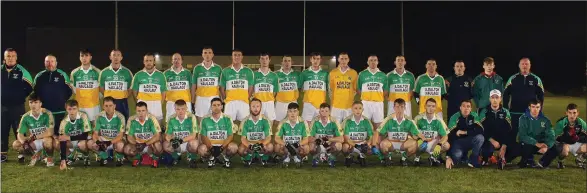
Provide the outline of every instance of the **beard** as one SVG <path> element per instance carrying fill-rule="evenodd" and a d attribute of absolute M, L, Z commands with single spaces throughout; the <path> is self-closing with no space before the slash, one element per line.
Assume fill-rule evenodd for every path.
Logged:
<path fill-rule="evenodd" d="M 260 111 L 255 113 L 256 112 L 251 111 L 250 113 L 251 115 L 256 116 L 260 115 Z"/>

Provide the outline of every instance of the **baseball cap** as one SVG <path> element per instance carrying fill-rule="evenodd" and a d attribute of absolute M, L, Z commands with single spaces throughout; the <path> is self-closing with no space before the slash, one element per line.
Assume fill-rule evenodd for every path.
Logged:
<path fill-rule="evenodd" d="M 499 90 L 495 89 L 494 89 L 490 91 L 490 96 L 489 94 L 490 97 L 494 95 L 499 95 L 497 96 L 501 97 L 501 92 Z"/>

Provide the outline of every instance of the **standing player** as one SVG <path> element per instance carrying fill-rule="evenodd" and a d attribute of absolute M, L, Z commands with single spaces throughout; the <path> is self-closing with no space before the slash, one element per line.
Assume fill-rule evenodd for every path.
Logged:
<path fill-rule="evenodd" d="M 170 116 L 175 113 L 175 102 L 179 100 L 187 101 L 191 101 L 191 86 L 192 76 L 188 70 L 184 68 L 182 64 L 183 62 L 181 54 L 177 53 L 172 55 L 172 62 L 173 66 L 169 69 L 164 72 L 165 77 L 167 84 L 167 91 L 165 95 L 167 103 L 166 106 L 166 120 L 169 120 Z M 191 112 L 192 108 L 191 103 L 187 103 L 187 109 Z"/>
<path fill-rule="evenodd" d="M 440 164 L 442 159 L 441 154 L 448 151 L 451 145 L 448 143 L 447 126 L 443 120 L 437 117 L 435 111 L 437 103 L 434 99 L 428 99 L 426 102 L 426 112 L 418 115 L 415 118 L 416 125 L 420 132 L 425 138 L 418 141 L 419 145 L 419 150 L 417 155 L 418 161 L 419 159 L 420 153 L 426 152 L 430 155 L 429 160 L 430 165 L 435 166 Z"/>
<path fill-rule="evenodd" d="M 471 100 L 473 97 L 471 87 L 472 80 L 470 76 L 465 75 L 465 63 L 461 60 L 457 60 L 454 65 L 454 69 L 455 75 L 448 77 L 445 81 L 448 88 L 447 96 L 448 100 L 447 109 L 447 116 L 451 116 L 459 111 L 460 106 L 460 102 L 464 100 Z"/>
<path fill-rule="evenodd" d="M 219 98 L 215 98 L 211 100 L 211 111 L 212 113 L 203 118 L 200 124 L 200 132 L 202 143 L 198 148 L 198 152 L 201 157 L 207 159 L 209 168 L 214 166 L 221 154 L 222 156 L 222 160 L 224 163 L 224 167 L 229 168 L 231 167 L 230 157 L 237 153 L 238 147 L 233 141 L 233 139 L 236 128 L 231 118 L 222 112 L 223 106 L 222 100 Z"/>
<path fill-rule="evenodd" d="M 143 154 L 148 153 L 153 160 L 152 163 L 152 167 L 157 168 L 158 166 L 158 158 L 163 151 L 160 141 L 161 129 L 160 125 L 156 117 L 148 112 L 147 103 L 141 101 L 136 104 L 136 115 L 131 116 L 126 123 L 126 135 L 128 144 L 124 148 L 125 154 L 133 159 L 132 164 L 133 167 L 137 167 Z"/>
<path fill-rule="evenodd" d="M 352 104 L 352 108 L 353 114 L 345 119 L 342 123 L 342 127 L 344 132 L 344 140 L 345 142 L 342 147 L 343 154 L 345 155 L 345 166 L 349 167 L 353 162 L 352 153 L 357 153 L 358 154 L 357 158 L 361 166 L 366 166 L 366 155 L 370 147 L 375 146 L 376 142 L 374 142 L 373 129 L 371 122 L 362 115 L 363 109 L 363 104 L 359 101 L 357 101 Z"/>
<path fill-rule="evenodd" d="M 297 103 L 302 84 L 302 79 L 299 72 L 292 70 L 292 57 L 287 55 L 282 57 L 282 65 L 280 70 L 276 72 L 278 79 L 279 87 L 276 97 L 275 110 L 276 118 L 273 124 L 276 125 L 282 120 L 286 118 L 287 114 L 287 106 L 291 103 Z"/>
<path fill-rule="evenodd" d="M 214 54 L 212 48 L 204 47 L 202 53 L 203 61 L 199 64 L 194 67 L 192 74 L 192 93 L 196 93 L 192 95 L 192 101 L 194 109 L 194 113 L 196 116 L 199 122 L 201 122 L 202 118 L 210 113 L 210 102 L 213 98 L 217 98 L 220 94 L 219 87 L 220 76 L 222 72 L 222 67 L 212 61 Z"/>
<path fill-rule="evenodd" d="M 79 110 L 78 102 L 75 100 L 68 100 L 65 104 L 68 115 L 61 122 L 59 130 L 59 145 L 61 161 L 60 169 L 63 170 L 67 169 L 67 165 L 72 165 L 76 158 L 79 152 L 84 162 L 84 166 L 90 166 L 89 154 L 89 148 L 88 143 L 93 144 L 89 137 L 92 131 L 90 122 L 87 114 Z"/>
<path fill-rule="evenodd" d="M 18 132 L 19 122 L 23 114 L 25 114 L 25 105 L 24 105 L 26 98 L 32 91 L 32 84 L 33 80 L 29 72 L 21 65 L 17 63 L 17 54 L 15 50 L 11 48 L 7 48 L 4 53 L 4 62 L 1 67 L 1 78 L 2 85 L 1 89 L 2 93 L 11 93 L 1 95 L 1 105 L 2 109 L 1 114 L 1 152 L 1 156 L 0 161 L 3 162 L 7 160 L 7 156 L 9 141 L 10 128 L 12 128 L 14 135 L 16 136 Z"/>
<path fill-rule="evenodd" d="M 261 163 L 264 167 L 266 165 L 270 154 L 273 152 L 273 145 L 271 142 L 271 138 L 272 134 L 271 127 L 272 122 L 268 118 L 261 114 L 261 110 L 263 105 L 261 101 L 257 98 L 253 98 L 250 103 L 250 114 L 240 125 L 238 133 L 241 137 L 241 143 L 239 147 L 238 151 L 246 167 L 250 166 L 254 153 L 258 153 L 261 158 Z"/>
<path fill-rule="evenodd" d="M 443 77 L 436 72 L 437 66 L 435 59 L 427 59 L 426 69 L 427 69 L 426 73 L 419 76 L 418 77 L 415 82 L 415 86 L 413 91 L 416 98 L 416 102 L 419 103 L 419 113 L 425 112 L 425 103 L 429 98 L 433 98 L 441 104 L 442 98 L 444 98 L 446 94 L 445 81 Z M 443 119 L 442 105 L 437 105 L 436 111 L 438 118 Z M 452 116 L 451 114 L 447 116 Z"/>
<path fill-rule="evenodd" d="M 254 72 L 254 79 L 253 83 L 254 87 L 254 93 L 253 97 L 258 98 L 262 103 L 262 107 L 261 112 L 272 124 L 275 119 L 276 121 L 275 108 L 275 94 L 278 89 L 278 78 L 276 74 L 269 68 L 270 59 L 270 55 L 267 53 L 261 53 L 259 57 L 259 61 L 261 66 L 257 72 Z"/>
<path fill-rule="evenodd" d="M 303 103 L 304 101 L 302 116 L 303 120 L 310 124 L 312 119 L 319 114 L 318 111 L 319 105 L 325 102 L 326 100 L 327 85 L 329 85 L 329 79 L 328 72 L 322 69 L 320 65 L 321 59 L 321 54 L 316 52 L 312 52 L 310 56 L 311 67 L 307 69 L 302 72 L 301 77 L 303 84 L 303 90 L 304 94 Z"/>
<path fill-rule="evenodd" d="M 230 116 L 233 121 L 242 121 L 249 113 L 249 99 L 252 94 L 254 75 L 252 70 L 242 64 L 243 53 L 239 50 L 233 50 L 232 55 L 232 65 L 223 69 L 220 81 L 220 90 L 221 94 L 225 99 L 226 106 L 225 111 L 226 115 Z"/>
<path fill-rule="evenodd" d="M 554 130 L 549 119 L 542 113 L 541 108 L 542 102 L 537 99 L 534 99 L 529 102 L 529 110 L 520 117 L 519 122 L 519 126 L 518 138 L 522 147 L 522 158 L 518 164 L 519 168 L 524 168 L 528 166 L 542 168 L 548 167 L 548 165 L 561 153 L 555 145 L 556 140 Z M 538 163 L 534 163 L 534 154 L 538 153 L 544 154 Z"/>
<path fill-rule="evenodd" d="M 108 156 L 107 151 L 112 149 L 115 153 L 116 166 L 122 166 L 124 155 L 124 136 L 126 120 L 126 117 L 116 110 L 115 98 L 109 96 L 103 98 L 103 110 L 96 118 L 92 136 L 93 142 L 89 142 L 88 145 L 92 150 L 98 153 L 100 165 L 106 165 Z"/>
<path fill-rule="evenodd" d="M 294 162 L 299 168 L 301 165 L 301 158 L 307 156 L 309 153 L 308 141 L 309 131 L 309 126 L 303 121 L 299 115 L 299 105 L 296 103 L 290 103 L 288 106 L 288 115 L 287 119 L 282 120 L 278 126 L 277 129 L 275 140 L 276 145 L 275 150 L 276 154 L 285 155 L 285 159 L 283 159 L 283 164 L 287 167 L 293 157 Z"/>
<path fill-rule="evenodd" d="M 329 72 L 329 93 L 332 105 L 332 111 L 331 111 L 333 118 L 340 122 L 344 119 L 352 114 L 351 107 L 355 97 L 357 88 L 357 78 L 358 76 L 356 71 L 348 66 L 350 60 L 347 52 L 341 52 L 338 58 L 339 66 Z"/>
<path fill-rule="evenodd" d="M 165 133 L 165 139 L 163 146 L 164 151 L 172 155 L 173 159 L 172 165 L 176 165 L 181 154 L 187 152 L 187 158 L 190 168 L 196 168 L 197 156 L 196 158 L 199 143 L 197 135 L 199 131 L 196 117 L 193 114 L 189 113 L 188 103 L 181 99 L 179 99 L 174 104 L 174 114 L 172 114 L 167 122 L 167 125 Z"/>
<path fill-rule="evenodd" d="M 483 128 L 479 120 L 477 113 L 471 111 L 471 100 L 465 100 L 461 102 L 460 111 L 450 117 L 449 122 L 449 143 L 451 144 L 451 148 L 448 155 L 447 154 L 446 166 L 449 170 L 456 163 L 460 163 L 462 158 L 466 156 L 471 149 L 471 153 L 468 160 L 468 166 L 471 167 L 480 168 L 478 157 L 479 157 L 481 148 L 484 142 L 483 132 Z"/>
<path fill-rule="evenodd" d="M 310 126 L 309 146 L 310 152 L 313 156 L 312 166 L 315 167 L 318 165 L 319 161 L 327 161 L 330 167 L 334 167 L 336 159 L 336 155 L 342 150 L 342 144 L 344 141 L 342 134 L 343 133 L 341 125 L 336 120 L 331 117 L 330 112 L 330 105 L 326 103 L 320 104 L 319 116 L 316 117 L 309 126 Z"/>
<path fill-rule="evenodd" d="M 558 168 L 564 168 L 563 159 L 568 156 L 569 153 L 574 155 L 576 163 L 578 167 L 585 167 L 585 155 L 587 152 L 587 126 L 586 122 L 582 119 L 578 117 L 579 115 L 578 106 L 572 103 L 567 106 L 566 116 L 561 118 L 556 124 L 554 133 L 555 131 L 556 140 L 559 144 L 563 146 L 561 153 L 559 157 Z"/>
<path fill-rule="evenodd" d="M 128 97 L 133 95 L 131 87 L 131 83 L 133 79 L 133 75 L 131 71 L 126 67 L 122 66 L 121 61 L 123 57 L 120 50 L 115 49 L 111 51 L 109 58 L 110 58 L 111 62 L 110 66 L 107 67 L 102 70 L 99 77 L 100 89 L 104 97 L 110 96 L 114 98 L 114 102 L 116 106 L 116 111 L 120 112 L 123 115 L 128 118 L 129 116 Z"/>
<path fill-rule="evenodd" d="M 33 90 L 39 96 L 41 101 L 45 104 L 43 107 L 52 112 L 55 121 L 55 128 L 60 128 L 61 119 L 63 121 L 65 114 L 65 107 L 63 104 L 72 96 L 72 86 L 68 75 L 63 71 L 57 68 L 57 61 L 55 56 L 51 55 L 47 55 L 45 58 L 45 67 L 46 69 L 40 72 L 35 76 Z M 57 137 L 59 134 L 59 129 L 54 129 L 54 142 L 57 143 Z"/>
<path fill-rule="evenodd" d="M 490 57 L 488 57 L 483 60 L 483 67 L 484 71 L 473 80 L 472 85 L 473 98 L 478 108 L 487 107 L 490 103 L 490 92 L 495 89 L 499 90 L 500 92 L 504 92 L 503 83 L 503 78 L 499 75 L 495 73 L 494 68 L 495 68 L 494 59 Z"/>
<path fill-rule="evenodd" d="M 19 124 L 17 138 L 13 143 L 13 149 L 19 152 L 18 159 L 19 163 L 24 163 L 25 159 L 24 155 L 25 151 L 34 151 L 29 166 L 34 166 L 41 156 L 41 150 L 43 150 L 49 155 L 47 158 L 47 167 L 54 167 L 53 156 L 54 145 L 53 141 L 54 119 L 52 113 L 44 108 L 42 108 L 42 103 L 39 96 L 33 92 L 28 98 L 29 106 L 31 110 L 24 114 L 23 114 Z"/>
<path fill-rule="evenodd" d="M 368 57 L 368 62 L 369 67 L 359 73 L 357 88 L 358 92 L 361 97 L 362 102 L 364 107 L 363 115 L 373 122 L 374 127 L 377 128 L 384 118 L 384 106 L 383 102 L 385 97 L 388 93 L 388 83 L 386 74 L 381 71 L 377 68 L 378 62 L 378 58 L 375 54 Z"/>
<path fill-rule="evenodd" d="M 512 124 L 513 132 L 517 133 L 519 124 L 518 123 L 520 117 L 528 108 L 527 106 L 531 100 L 536 99 L 540 101 L 544 101 L 544 90 L 542 82 L 540 78 L 534 74 L 530 72 L 531 64 L 529 58 L 522 58 L 519 64 L 520 72 L 513 75 L 509 78 L 505 86 L 503 97 L 503 102 L 504 106 L 509 107 L 512 117 Z"/>
<path fill-rule="evenodd" d="M 162 107 L 161 106 L 162 102 L 166 97 L 167 86 L 166 81 L 164 74 L 155 68 L 155 57 L 152 53 L 147 53 L 144 57 L 144 69 L 136 73 L 133 79 L 132 84 L 132 88 L 134 95 L 138 102 L 145 102 L 148 106 L 149 113 L 153 115 L 157 120 L 160 123 L 163 119 Z"/>
<path fill-rule="evenodd" d="M 507 162 L 511 162 L 515 157 L 519 155 L 519 145 L 516 141 L 516 137 L 517 133 L 513 133 L 511 122 L 510 112 L 501 105 L 501 91 L 495 89 L 490 92 L 490 105 L 480 108 L 479 118 L 484 130 L 483 134 L 485 138 L 482 148 L 482 165 L 489 165 L 488 161 L 491 156 L 493 163 L 493 154 L 495 150 L 499 150 L 499 161 L 497 161 L 498 168 L 502 170 Z"/>
<path fill-rule="evenodd" d="M 388 162 L 386 165 L 391 162 L 391 156 L 393 151 L 400 151 L 401 157 L 401 163 L 404 167 L 408 165 L 407 160 L 408 157 L 416 154 L 418 148 L 417 145 L 417 140 L 422 139 L 428 142 L 432 142 L 433 138 L 425 138 L 419 131 L 414 121 L 409 119 L 403 114 L 406 102 L 402 99 L 397 99 L 394 102 L 395 113 L 385 119 L 375 134 L 375 141 L 379 142 L 379 136 L 388 136 L 378 144 L 382 154 L 379 155 L 380 160 L 384 163 Z M 415 165 L 420 165 L 419 156 L 418 155 L 414 158 Z M 385 159 L 383 158 L 386 153 L 389 158 Z"/>
<path fill-rule="evenodd" d="M 405 57 L 400 55 L 396 57 L 394 63 L 396 67 L 393 71 L 389 72 L 387 75 L 388 88 L 385 90 L 388 91 L 388 106 L 387 117 L 394 113 L 394 101 L 400 98 L 406 101 L 404 115 L 408 117 L 412 117 L 412 111 L 411 104 L 413 93 L 415 79 L 414 74 L 404 68 L 406 64 Z"/>
<path fill-rule="evenodd" d="M 99 85 L 98 81 L 101 71 L 97 68 L 91 64 L 92 54 L 86 49 L 80 51 L 80 56 L 81 66 L 74 69 L 71 73 L 70 81 L 72 81 L 75 91 L 75 98 L 79 103 L 79 107 L 81 111 L 85 112 L 88 116 L 89 121 L 93 122 L 100 111 L 100 106 L 99 102 L 100 96 Z"/>

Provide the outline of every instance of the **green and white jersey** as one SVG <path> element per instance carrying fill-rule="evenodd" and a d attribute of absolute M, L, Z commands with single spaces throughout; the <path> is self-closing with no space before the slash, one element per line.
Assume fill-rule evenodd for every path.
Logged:
<path fill-rule="evenodd" d="M 382 136 L 387 135 L 387 139 L 393 142 L 402 142 L 407 140 L 409 135 L 413 137 L 419 134 L 417 127 L 414 121 L 408 119 L 404 117 L 402 120 L 398 120 L 395 116 L 388 116 L 381 124 L 381 125 L 377 130 Z"/>
<path fill-rule="evenodd" d="M 361 94 L 361 100 L 367 101 L 382 102 L 384 101 L 384 92 L 388 86 L 388 83 L 386 74 L 382 72 L 378 69 L 373 73 L 367 68 L 359 73 L 358 80 L 358 90 Z"/>
<path fill-rule="evenodd" d="M 427 138 L 434 138 L 439 137 L 437 136 L 443 137 L 447 135 L 447 130 L 448 128 L 445 122 L 437 117 L 436 113 L 433 114 L 433 117 L 430 121 L 427 117 L 425 113 L 424 113 L 417 115 L 414 120 L 415 120 L 417 128 L 419 128 L 419 131 Z"/>
<path fill-rule="evenodd" d="M 145 143 L 155 136 L 157 134 L 161 132 L 161 128 L 158 122 L 156 117 L 149 113 L 143 122 L 140 121 L 138 115 L 131 116 L 128 120 L 126 126 L 126 134 L 135 137 L 137 143 Z"/>
<path fill-rule="evenodd" d="M 241 122 L 238 134 L 242 136 L 245 136 L 250 143 L 256 143 L 261 141 L 272 135 L 271 130 L 271 125 L 269 121 L 265 116 L 261 115 L 257 121 L 252 120 L 254 119 L 250 115 L 245 118 L 245 121 Z"/>
<path fill-rule="evenodd" d="M 51 112 L 43 108 L 42 108 L 40 113 L 38 117 L 34 117 L 32 110 L 24 114 L 21 118 L 18 129 L 18 133 L 28 136 L 53 136 L 54 118 Z"/>
<path fill-rule="evenodd" d="M 317 138 L 327 137 L 328 138 L 336 137 L 341 136 L 342 132 L 342 128 L 341 126 L 336 120 L 329 116 L 326 122 L 322 121 L 318 115 L 317 117 L 313 119 L 310 125 L 311 129 L 310 137 L 311 136 Z"/>
<path fill-rule="evenodd" d="M 166 101 L 174 102 L 178 100 L 183 100 L 187 102 L 191 101 L 191 87 L 192 83 L 191 82 L 192 76 L 190 72 L 182 67 L 182 69 L 178 72 L 174 71 L 172 67 L 163 73 L 165 77 L 167 84 Z"/>
<path fill-rule="evenodd" d="M 90 122 L 86 113 L 79 111 L 76 116 L 74 121 L 73 119 L 73 122 L 68 115 L 66 114 L 64 118 L 61 122 L 59 132 L 60 135 L 75 136 L 81 135 L 83 133 L 92 131 L 90 124 Z"/>
<path fill-rule="evenodd" d="M 134 91 L 138 91 L 137 99 L 145 101 L 162 101 L 162 93 L 167 92 L 167 85 L 166 80 L 164 74 L 156 69 L 152 73 L 148 73 L 147 71 L 143 69 L 135 74 L 132 84 L 132 88 Z"/>
<path fill-rule="evenodd" d="M 285 143 L 298 143 L 302 141 L 304 139 L 309 136 L 309 128 L 306 122 L 302 120 L 302 118 L 298 116 L 298 118 L 295 124 L 291 124 L 291 122 L 287 118 L 283 120 L 282 120 L 278 126 L 276 134 L 277 137 L 282 137 Z"/>
<path fill-rule="evenodd" d="M 275 101 L 275 94 L 278 90 L 277 85 L 278 87 L 278 79 L 277 75 L 269 70 L 266 74 L 264 73 L 259 69 L 258 71 L 254 72 L 254 97 L 262 101 L 262 102 L 266 102 Z"/>
<path fill-rule="evenodd" d="M 197 86 L 196 90 L 195 95 L 199 97 L 208 97 L 219 96 L 219 92 L 220 78 L 222 72 L 222 68 L 219 65 L 212 63 L 210 67 L 206 68 L 203 63 L 199 63 L 193 70 L 192 75 L 192 84 Z"/>
<path fill-rule="evenodd" d="M 98 133 L 100 137 L 100 141 L 110 141 L 117 137 L 120 134 L 124 134 L 126 120 L 124 116 L 119 112 L 117 110 L 109 120 L 105 111 L 102 111 L 96 118 L 93 131 Z"/>
<path fill-rule="evenodd" d="M 350 117 L 345 118 L 342 124 L 345 136 L 349 136 L 350 140 L 358 144 L 360 144 L 364 143 L 373 136 L 373 127 L 371 123 L 367 117 L 363 116 L 361 116 L 361 118 L 358 123 L 352 114 Z"/>
<path fill-rule="evenodd" d="M 221 87 L 226 89 L 225 93 L 226 97 L 225 102 L 227 103 L 234 100 L 239 100 L 244 102 L 249 103 L 249 95 L 248 91 L 249 87 L 253 86 L 254 80 L 254 76 L 253 71 L 249 68 L 243 65 L 238 71 L 232 66 L 224 68 L 222 72 L 220 83 Z"/>
<path fill-rule="evenodd" d="M 110 96 L 116 99 L 124 99 L 128 98 L 129 92 L 128 94 L 128 89 L 130 89 L 133 76 L 132 72 L 127 68 L 121 65 L 117 70 L 114 70 L 111 65 L 107 67 L 102 70 L 99 76 L 100 87 L 104 89 L 104 97 Z"/>
<path fill-rule="evenodd" d="M 179 139 L 183 139 L 191 135 L 196 135 L 199 131 L 196 116 L 188 112 L 187 112 L 183 120 L 180 120 L 180 119 L 177 114 L 173 114 L 167 122 L 167 125 L 165 133 L 168 135 L 172 135 L 176 138 Z"/>
<path fill-rule="evenodd" d="M 200 134 L 203 136 L 208 137 L 211 142 L 213 146 L 219 146 L 223 144 L 224 140 L 226 140 L 229 136 L 234 134 L 237 129 L 234 128 L 232 120 L 228 115 L 222 113 L 219 118 L 220 119 L 216 119 L 210 114 L 203 118 L 201 124 L 200 129 Z"/>
<path fill-rule="evenodd" d="M 286 103 L 297 102 L 299 95 L 299 90 L 302 85 L 302 79 L 299 72 L 295 71 L 292 69 L 287 73 L 281 69 L 276 72 L 278 79 L 278 92 L 276 96 L 276 101 Z"/>

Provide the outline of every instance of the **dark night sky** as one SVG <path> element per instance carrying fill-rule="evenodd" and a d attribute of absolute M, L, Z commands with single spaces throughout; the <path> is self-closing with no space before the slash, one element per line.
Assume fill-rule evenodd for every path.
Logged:
<path fill-rule="evenodd" d="M 437 59 L 440 73 L 446 76 L 452 75 L 452 65 L 456 59 L 465 60 L 468 75 L 475 76 L 482 70 L 482 59 L 487 56 L 495 57 L 498 73 L 507 78 L 517 71 L 517 65 L 520 57 L 529 57 L 532 61 L 532 70 L 542 78 L 547 90 L 559 93 L 585 85 L 585 70 L 587 50 L 587 2 L 404 2 L 405 52 L 409 69 L 416 74 L 424 72 L 425 61 L 429 58 Z M 94 64 L 104 68 L 109 62 L 106 56 L 114 46 L 114 2 L 2 2 L 2 50 L 12 46 L 19 51 L 19 60 L 35 73 L 42 68 L 43 57 L 48 53 L 56 54 L 64 71 L 78 66 L 78 49 L 89 48 L 94 52 Z M 213 46 L 217 55 L 229 54 L 231 49 L 232 17 L 232 2 L 119 2 L 120 47 L 125 55 L 124 63 L 135 70 L 141 68 L 141 56 L 146 52 L 156 52 L 167 54 L 178 51 L 187 54 L 199 55 L 202 47 Z M 392 59 L 401 52 L 400 39 L 400 2 L 307 2 L 306 54 L 316 50 L 330 56 L 343 50 L 350 53 L 352 67 L 359 69 L 366 67 L 366 56 L 372 52 L 380 56 L 380 67 L 385 73 L 393 69 Z M 244 51 L 246 55 L 253 55 L 266 50 L 274 55 L 303 55 L 303 2 L 236 2 L 236 47 Z M 561 77 L 576 77 L 577 83 Z"/>

